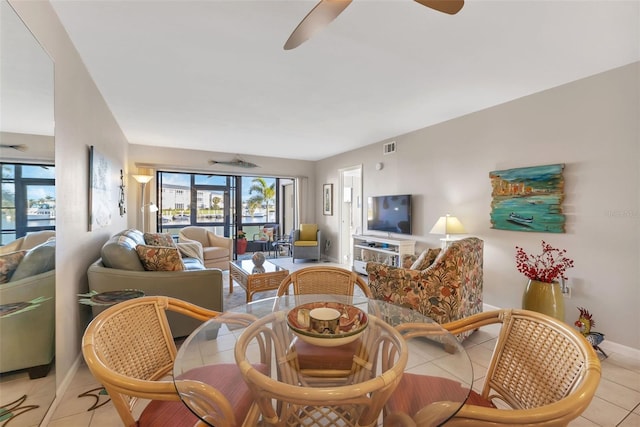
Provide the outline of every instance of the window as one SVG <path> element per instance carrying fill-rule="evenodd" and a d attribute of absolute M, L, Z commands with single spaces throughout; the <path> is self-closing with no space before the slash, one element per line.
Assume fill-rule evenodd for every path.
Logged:
<path fill-rule="evenodd" d="M 55 230 L 56 206 L 55 177 L 55 167 L 50 165 L 32 165 L 9 163 L 0 163 L 2 167 L 2 176 L 1 181 L 2 197 L 0 202 L 1 244 L 3 245 L 23 236 L 30 232 L 44 230 Z"/>
<path fill-rule="evenodd" d="M 161 199 L 157 201 L 159 209 L 158 227 L 160 231 L 175 234 L 182 228 L 188 225 L 196 225 L 205 227 L 220 235 L 236 237 L 238 229 L 245 230 L 250 241 L 266 224 L 280 224 L 285 218 L 280 192 L 280 186 L 293 183 L 293 179 L 286 179 L 271 177 L 223 175 L 167 172 L 158 172 L 158 193 Z M 292 222 L 292 218 L 286 222 Z"/>

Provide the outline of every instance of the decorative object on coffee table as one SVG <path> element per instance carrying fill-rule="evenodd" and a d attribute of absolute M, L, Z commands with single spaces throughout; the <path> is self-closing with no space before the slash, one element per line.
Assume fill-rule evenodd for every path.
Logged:
<path fill-rule="evenodd" d="M 266 259 L 264 253 L 260 252 L 256 252 L 252 257 L 252 261 L 256 267 L 262 267 Z"/>
<path fill-rule="evenodd" d="M 522 273 L 529 279 L 522 300 L 522 308 L 539 312 L 553 317 L 564 322 L 564 307 L 563 290 L 560 285 L 560 281 L 564 282 L 567 278 L 565 275 L 566 269 L 573 267 L 573 260 L 566 257 L 566 250 L 556 249 L 542 240 L 542 253 L 538 255 L 528 255 L 523 248 L 516 246 L 516 262 L 518 271 Z"/>

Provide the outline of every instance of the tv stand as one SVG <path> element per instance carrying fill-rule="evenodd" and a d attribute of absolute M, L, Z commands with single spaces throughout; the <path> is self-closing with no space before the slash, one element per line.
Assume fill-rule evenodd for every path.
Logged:
<path fill-rule="evenodd" d="M 370 235 L 353 235 L 353 263 L 352 267 L 355 272 L 366 275 L 366 263 L 370 261 L 374 261 L 393 266 L 400 266 L 403 255 L 408 254 L 413 255 L 415 251 L 415 240 L 394 238 Z"/>

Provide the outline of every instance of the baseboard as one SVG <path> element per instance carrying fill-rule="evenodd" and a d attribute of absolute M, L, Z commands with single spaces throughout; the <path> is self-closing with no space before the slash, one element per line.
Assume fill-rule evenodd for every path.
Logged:
<path fill-rule="evenodd" d="M 73 380 L 78 370 L 83 359 L 82 353 L 79 353 L 77 357 L 71 366 L 71 367 L 60 384 L 56 391 L 56 395 L 52 403 L 49 407 L 40 425 L 42 426 L 46 426 L 50 423 L 57 408 L 59 404 L 63 399 L 66 392 Z"/>
<path fill-rule="evenodd" d="M 607 340 L 600 344 L 600 345 L 604 350 L 607 354 L 616 353 L 626 357 L 633 358 L 640 361 L 640 349 L 637 349 L 613 342 Z M 484 302 L 483 307 L 483 311 L 488 311 L 500 309 L 500 307 L 493 306 L 485 303 Z"/>

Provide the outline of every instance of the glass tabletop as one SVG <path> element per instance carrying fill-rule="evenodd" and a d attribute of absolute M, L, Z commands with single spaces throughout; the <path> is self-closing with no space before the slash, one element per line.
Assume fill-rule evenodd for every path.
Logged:
<path fill-rule="evenodd" d="M 257 267 L 251 259 L 243 260 L 232 261 L 233 265 L 242 270 L 247 274 L 253 274 L 257 272 L 265 273 L 277 272 L 287 270 L 284 268 L 276 265 L 266 260 L 264 262 L 261 266 Z"/>
<path fill-rule="evenodd" d="M 473 371 L 471 362 L 464 348 L 453 335 L 428 318 L 415 311 L 378 300 L 357 296 L 350 297 L 335 295 L 285 295 L 256 301 L 230 309 L 219 317 L 209 320 L 191 334 L 180 347 L 174 366 L 175 386 L 183 402 L 197 417 L 213 426 L 207 405 L 201 404 L 201 399 L 194 399 L 194 389 L 182 380 L 202 380 L 199 376 L 203 369 L 225 368 L 229 370 L 242 366 L 268 365 L 264 374 L 274 380 L 305 389 L 313 394 L 313 389 L 325 390 L 365 383 L 395 364 L 401 364 L 400 377 L 407 373 L 434 378 L 429 394 L 433 408 L 434 425 L 443 423 L 455 414 L 467 399 L 473 383 Z M 354 345 L 350 359 L 357 361 L 371 356 L 374 363 L 379 363 L 373 355 L 378 349 L 363 350 L 365 343 L 383 341 L 392 342 L 398 335 L 395 327 L 410 323 L 427 324 L 432 334 L 426 338 L 402 339 L 397 353 L 386 368 L 373 368 L 370 374 L 361 374 L 357 363 L 349 364 L 344 372 L 336 368 L 345 351 Z M 345 326 L 333 331 L 324 329 L 321 333 L 312 330 L 308 318 L 308 309 L 327 307 L 337 309 Z M 283 342 L 270 347 L 283 347 L 282 353 L 264 359 L 265 353 L 277 351 L 269 347 L 262 351 L 256 351 L 261 339 L 247 343 L 250 338 L 254 338 L 268 330 L 268 337 L 278 335 Z M 312 347 L 326 365 L 306 371 L 303 365 L 304 345 Z M 217 388 L 218 382 L 212 381 L 207 385 Z M 355 334 L 356 338 L 347 343 L 350 334 Z M 272 405 L 280 410 L 288 405 Z M 407 355 L 406 360 L 401 359 L 405 348 Z M 258 414 L 269 410 L 261 407 Z"/>

